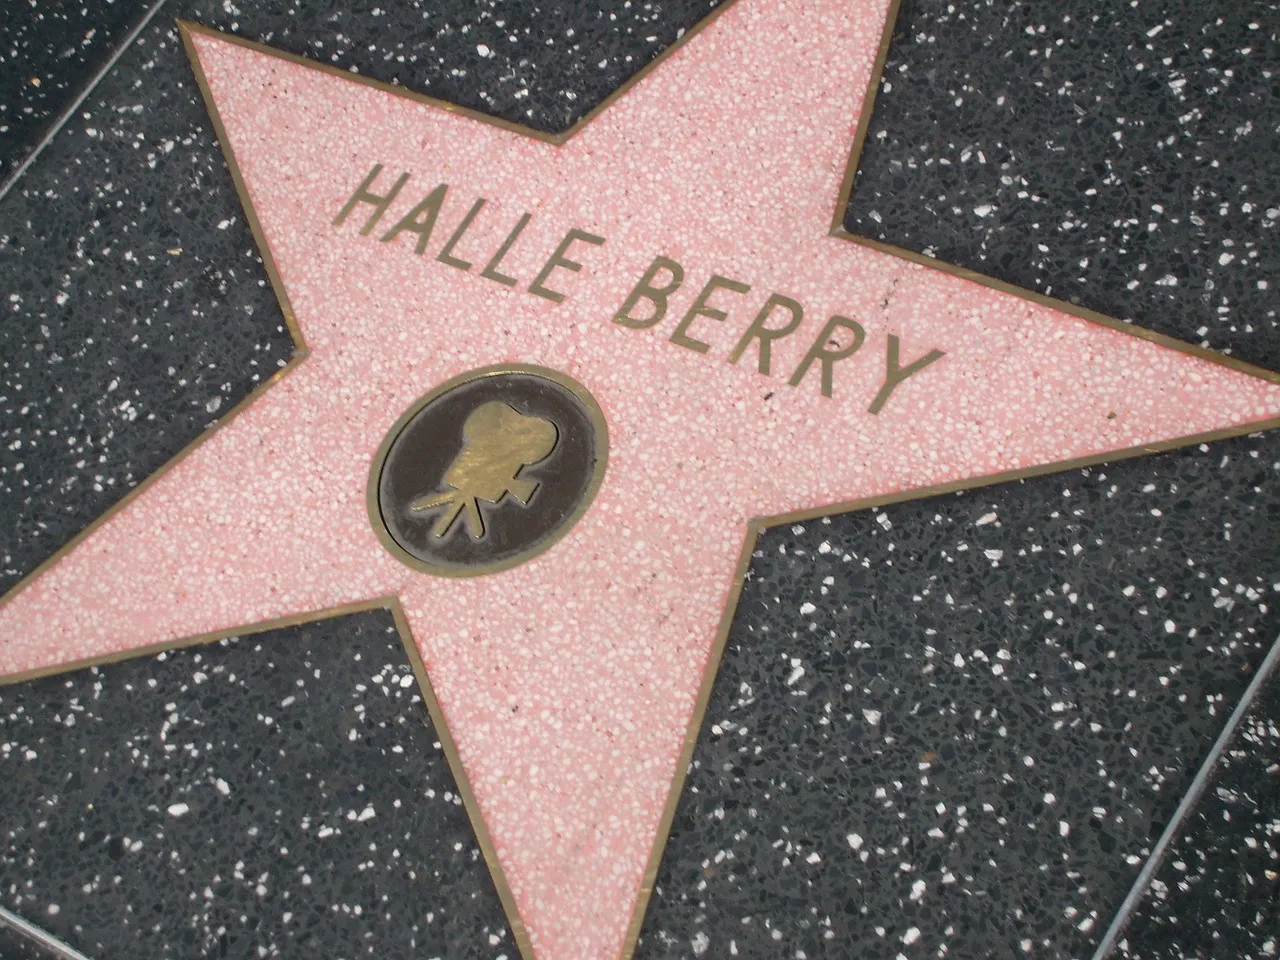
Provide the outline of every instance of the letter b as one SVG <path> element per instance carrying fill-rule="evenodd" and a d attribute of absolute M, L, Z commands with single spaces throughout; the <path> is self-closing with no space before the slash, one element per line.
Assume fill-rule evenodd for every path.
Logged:
<path fill-rule="evenodd" d="M 681 265 L 673 260 L 658 255 L 654 260 L 613 318 L 614 322 L 634 329 L 645 329 L 654 326 L 665 317 L 669 296 L 677 290 L 682 283 L 684 274 Z M 653 314 L 647 318 L 636 318 L 630 314 L 642 298 L 650 301 L 654 307 Z M 664 286 L 654 286 L 653 282 L 660 269 L 670 273 L 670 281 Z"/>

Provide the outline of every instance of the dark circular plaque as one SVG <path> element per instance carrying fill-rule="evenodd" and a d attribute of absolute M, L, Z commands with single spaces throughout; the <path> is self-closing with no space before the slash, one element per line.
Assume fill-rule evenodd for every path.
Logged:
<path fill-rule="evenodd" d="M 602 480 L 607 457 L 607 428 L 599 406 L 580 384 L 563 374 L 527 364 L 481 368 L 447 381 L 415 402 L 394 424 L 375 456 L 368 488 L 369 514 L 380 539 L 399 560 L 418 569 L 443 576 L 474 576 L 509 568 L 542 552 L 565 534 L 587 509 Z"/>

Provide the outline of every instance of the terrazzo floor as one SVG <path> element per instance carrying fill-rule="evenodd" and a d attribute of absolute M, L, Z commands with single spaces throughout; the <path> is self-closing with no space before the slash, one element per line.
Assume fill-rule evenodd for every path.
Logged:
<path fill-rule="evenodd" d="M 124 2 L 68 8 L 35 0 L 2 26 L 0 260 L 8 322 L 0 326 L 0 471 L 5 589 L 14 587 L 291 362 L 300 330 L 313 354 L 247 408 L 257 454 L 220 429 L 182 469 L 208 472 L 211 496 L 148 516 L 143 496 L 42 579 L 6 600 L 0 664 L 50 673 L 0 687 L 0 903 L 93 957 L 192 956 L 703 957 L 1274 957 L 1280 949 L 1280 774 L 1274 680 L 1264 683 L 1132 911 L 1124 899 L 1280 631 L 1276 438 L 1265 431 L 1275 378 L 1279 128 L 1270 117 L 1280 53 L 1278 3 L 1010 4 L 908 0 L 895 8 L 873 115 L 855 132 L 886 10 L 873 2 L 824 20 L 740 0 L 568 142 L 578 166 L 557 174 L 530 140 L 448 113 L 475 134 L 449 141 L 359 148 L 365 132 L 425 108 L 342 81 L 209 37 L 194 44 L 230 139 L 220 145 L 175 24 L 183 19 L 553 135 L 571 130 L 634 73 L 706 18 L 713 4 L 411 3 L 383 6 Z M 712 271 L 752 284 L 749 313 L 724 283 L 714 293 L 730 318 L 691 314 L 684 337 L 614 324 L 608 350 L 586 335 L 494 360 L 554 360 L 595 390 L 610 421 L 610 463 L 599 501 L 563 543 L 504 579 L 419 582 L 378 548 L 362 509 L 368 454 L 327 462 L 323 502 L 351 502 L 358 589 L 331 591 L 339 558 L 306 538 L 348 529 L 344 518 L 201 539 L 201 523 L 224 524 L 218 492 L 284 468 L 281 427 L 257 404 L 289 388 L 312 411 L 381 375 L 333 333 L 395 299 L 412 254 L 331 226 L 333 201 L 312 183 L 322 233 L 288 225 L 309 195 L 267 188 L 295 162 L 313 172 L 332 162 L 348 193 L 374 160 L 414 172 L 415 202 L 447 167 L 458 212 L 484 189 L 505 217 L 533 211 L 515 292 L 445 267 L 418 295 L 428 313 L 455 295 L 503 312 L 524 343 L 577 302 L 617 305 L 656 254 L 689 268 L 679 311 Z M 523 660 L 498 617 L 467 618 L 505 603 L 528 624 L 556 608 L 568 622 L 711 639 L 727 594 L 735 603 L 644 913 L 630 907 L 687 718 L 695 717 L 706 648 L 680 639 L 673 656 L 618 642 Z M 786 289 L 823 321 L 834 288 L 864 324 L 874 363 L 837 365 L 831 398 L 818 369 L 787 384 L 811 339 L 775 342 L 773 384 L 761 340 L 733 366 L 723 358 L 769 291 Z M 415 394 L 482 359 L 493 326 L 456 327 L 404 361 L 424 365 L 344 422 L 371 449 Z M 1050 386 L 991 369 L 955 303 L 981 305 L 988 327 L 1004 302 L 1023 312 Z M 1050 331 L 1081 320 L 1019 289 L 1211 351 L 1231 367 L 1094 325 L 1091 366 L 1073 369 Z M 746 517 L 876 497 L 873 508 L 786 517 L 751 541 L 742 591 L 698 580 L 699 556 L 736 560 Z M 934 408 L 989 415 L 1027 440 L 967 456 L 928 428 Z M 567 297 L 522 320 L 528 280 L 569 226 L 609 240 L 580 242 L 552 285 Z M 862 426 L 885 366 L 885 331 L 901 336 L 904 364 L 935 345 L 945 353 Z M 812 220 L 824 239 L 777 255 L 717 238 L 719 223 L 750 223 L 758 236 Z M 609 479 L 630 474 L 661 487 L 672 464 L 641 465 L 663 447 L 697 468 L 649 514 Z M 610 668 L 645 685 L 627 729 L 587 711 Z M 1038 475 L 1030 467 L 1203 433 L 1205 443 Z M 499 722 L 465 700 L 468 677 L 515 670 Z M 277 261 L 269 275 L 223 157 L 230 143 Z M 854 132 L 865 142 L 840 226 L 860 243 L 825 238 Z M 333 150 L 334 116 L 305 109 L 313 73 L 358 122 Z M 366 295 L 324 316 L 322 287 L 358 258 Z M 751 170 L 786 126 L 810 128 L 735 197 L 727 170 Z M 1002 469 L 1028 476 L 958 493 L 897 494 Z M 334 342 L 341 362 L 318 402 L 301 376 Z M 587 816 L 569 770 L 612 767 Z M 638 363 L 661 394 L 586 373 Z M 257 84 L 295 99 L 279 114 L 234 97 Z M 976 271 L 992 286 L 913 266 L 923 256 Z M 285 595 L 263 599 L 294 555 L 311 557 Z M 759 479 L 724 507 L 709 506 L 738 469 Z M 221 638 L 161 653 L 136 647 L 209 631 Z M 670 423 L 702 402 L 706 424 L 675 440 Z M 484 744 L 517 727 L 532 735 L 512 757 Z M 124 532 L 177 531 L 154 556 Z M 915 320 L 932 277 L 952 299 Z M 615 598 L 634 570 L 653 568 L 654 584 Z M 846 431 L 795 432 L 786 410 Z M 1139 374 L 1118 387 L 1096 372 L 1111 362 Z M 245 573 L 229 605 L 206 586 Z M 629 164 L 601 175 L 615 134 Z M 576 544 L 590 545 L 582 567 L 552 564 Z M 68 672 L 57 663 L 106 653 L 112 661 Z M 1208 387 L 1164 393 L 1187 370 Z M 522 697 L 519 681 L 552 694 L 545 705 Z M 788 436 L 782 460 L 757 439 Z M 101 595 L 119 608 L 101 631 Z M 573 611 L 580 593 L 604 620 Z M 0 957 L 30 952 L 0 938 Z"/>

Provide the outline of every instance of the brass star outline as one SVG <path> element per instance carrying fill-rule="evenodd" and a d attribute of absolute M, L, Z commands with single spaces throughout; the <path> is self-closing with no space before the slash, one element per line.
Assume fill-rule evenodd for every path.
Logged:
<path fill-rule="evenodd" d="M 203 35 L 543 142 L 556 147 L 564 145 L 739 0 L 725 0 L 562 133 L 550 133 L 484 113 L 185 20 L 176 23 L 248 223 L 295 348 L 292 358 L 206 430 L 13 586 L 0 599 L 1 607 L 123 509 L 305 360 L 309 351 L 257 216 L 192 41 L 193 35 Z M 633 955 L 735 613 L 758 537 L 770 527 L 981 488 L 1280 428 L 1280 416 L 1179 438 L 815 508 L 750 519 L 730 590 L 713 643 L 620 955 L 625 960 Z M 391 595 L 289 616 L 0 677 L 0 687 L 45 677 L 381 608 L 390 612 L 508 918 L 516 944 L 525 960 L 536 959 L 463 766 L 398 597 Z M 903 0 L 891 0 L 860 112 L 828 235 L 852 242 L 1278 385 L 1279 373 L 917 252 L 850 232 L 843 223 Z"/>

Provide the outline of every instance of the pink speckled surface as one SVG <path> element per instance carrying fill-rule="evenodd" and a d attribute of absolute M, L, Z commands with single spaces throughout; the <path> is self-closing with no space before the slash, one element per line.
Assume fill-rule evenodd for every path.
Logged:
<path fill-rule="evenodd" d="M 0 611 L 0 672 L 6 673 L 394 593 L 400 596 L 539 958 L 593 960 L 618 954 L 750 517 L 836 503 L 1211 431 L 1280 415 L 1280 386 L 826 235 L 883 22 L 886 0 L 742 0 L 562 148 L 197 34 L 197 53 L 312 356 Z M 478 580 L 440 580 L 403 567 L 380 547 L 364 509 L 369 464 L 388 427 L 415 398 L 452 375 L 499 362 L 531 362 L 566 372 L 591 390 L 610 427 L 610 465 L 596 502 L 564 540 L 526 565 Z M 380 227 L 385 228 L 442 180 L 451 188 L 427 257 L 416 257 L 409 234 L 390 244 L 357 234 L 363 211 L 338 229 L 330 221 L 375 162 L 413 176 Z M 785 380 L 830 313 L 856 318 L 868 331 L 864 349 L 836 367 L 834 398 L 819 396 L 817 369 L 796 389 Z M 660 326 L 636 332 L 609 319 L 656 254 L 681 261 L 687 277 Z M 771 291 L 788 294 L 807 308 L 803 328 L 773 346 L 773 376 L 757 374 L 753 347 L 737 366 L 724 358 Z M 490 199 L 457 253 L 482 265 L 523 211 L 535 216 L 502 268 L 522 281 L 515 290 L 438 262 L 432 256 L 478 195 Z M 717 293 L 727 321 L 699 320 L 692 334 L 712 345 L 705 356 L 669 343 L 670 330 L 712 272 L 751 284 L 750 294 Z M 523 289 L 570 226 L 607 237 L 605 247 L 577 246 L 582 273 L 557 272 L 558 306 Z M 888 333 L 901 337 L 905 363 L 936 347 L 947 356 L 902 385 L 876 417 L 865 410 L 882 382 Z"/>

